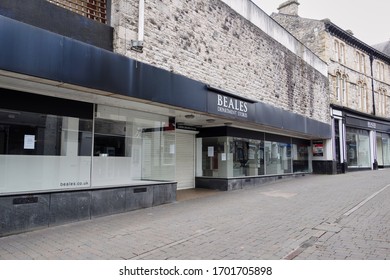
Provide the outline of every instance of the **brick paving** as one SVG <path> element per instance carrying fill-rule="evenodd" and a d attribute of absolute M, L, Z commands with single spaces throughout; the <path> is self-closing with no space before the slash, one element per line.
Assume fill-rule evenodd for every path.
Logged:
<path fill-rule="evenodd" d="M 21 259 L 61 260 L 66 259 L 112 259 L 116 260 L 129 259 L 145 259 L 149 260 L 164 259 L 269 259 L 341 259 L 386 260 L 390 258 L 390 170 L 351 172 L 346 174 L 333 176 L 319 175 L 309 175 L 292 179 L 287 179 L 253 188 L 228 192 L 219 192 L 212 195 L 179 201 L 175 203 L 48 228 L 8 236 L 0 237 L 0 259 L 6 260 Z"/>

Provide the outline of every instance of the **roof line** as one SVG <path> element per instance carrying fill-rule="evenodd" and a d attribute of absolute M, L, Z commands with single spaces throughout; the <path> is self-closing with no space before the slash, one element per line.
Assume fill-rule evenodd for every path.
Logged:
<path fill-rule="evenodd" d="M 371 46 L 370 46 L 357 38 L 353 36 L 346 31 L 341 28 L 333 23 L 328 19 L 323 19 L 325 20 L 320 20 L 325 23 L 326 30 L 333 34 L 335 36 L 348 42 L 358 48 L 379 59 L 381 59 L 385 61 L 390 64 L 390 56 L 387 55 L 383 53 Z"/>

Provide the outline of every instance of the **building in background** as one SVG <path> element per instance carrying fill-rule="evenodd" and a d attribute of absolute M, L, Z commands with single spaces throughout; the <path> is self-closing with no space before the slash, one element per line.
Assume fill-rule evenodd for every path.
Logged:
<path fill-rule="evenodd" d="M 388 41 L 373 45 L 374 48 L 383 53 L 387 55 L 388 56 L 390 56 L 390 38 Z"/>
<path fill-rule="evenodd" d="M 252 186 L 285 177 L 314 172 L 326 172 L 333 167 L 327 72 L 327 64 L 250 1 L 233 1 L 111 0 L 59 0 L 45 1 L 1 0 L 0 8 L 0 235 L 111 214 L 175 201 L 177 189 L 200 187 L 229 190 Z"/>
<path fill-rule="evenodd" d="M 318 20 L 303 18 L 298 15 L 298 1 L 287 1 L 279 6 L 279 13 L 272 14 L 271 16 L 328 64 L 328 71 L 333 132 L 333 157 L 337 164 L 337 173 L 349 170 L 374 169 L 378 167 L 390 167 L 390 162 L 390 60 L 388 42 L 372 47 L 354 37 L 352 31 L 342 29 L 327 19 L 323 20 Z"/>

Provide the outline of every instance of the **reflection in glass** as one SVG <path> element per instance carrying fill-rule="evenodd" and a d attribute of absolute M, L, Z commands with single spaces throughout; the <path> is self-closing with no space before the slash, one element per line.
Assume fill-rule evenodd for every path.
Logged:
<path fill-rule="evenodd" d="M 108 106 L 98 105 L 95 122 L 94 147 L 93 172 L 93 186 L 126 185 L 145 180 L 174 180 L 175 176 L 175 132 L 172 120 L 168 117 L 122 109 Z"/>
<path fill-rule="evenodd" d="M 275 175 L 290 174 L 294 172 L 310 172 L 309 163 L 309 155 L 310 141 L 288 138 L 283 138 L 292 141 L 293 144 L 289 143 L 272 141 L 267 141 L 225 136 L 223 137 L 212 137 L 202 138 L 202 176 L 220 178 L 245 177 L 267 175 Z"/>
<path fill-rule="evenodd" d="M 265 141 L 265 151 L 266 173 L 268 175 L 292 173 L 291 158 L 291 144 L 287 143 L 275 142 Z"/>

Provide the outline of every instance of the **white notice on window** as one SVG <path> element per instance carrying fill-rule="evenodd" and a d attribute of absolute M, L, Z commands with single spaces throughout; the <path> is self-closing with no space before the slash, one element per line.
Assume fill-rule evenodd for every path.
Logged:
<path fill-rule="evenodd" d="M 24 149 L 31 149 L 29 150 L 35 149 L 35 135 L 24 135 Z"/>
<path fill-rule="evenodd" d="M 208 149 L 208 157 L 213 157 L 214 155 L 214 147 L 213 146 L 209 146 Z"/>
<path fill-rule="evenodd" d="M 176 145 L 172 144 L 170 146 L 170 154 L 175 154 L 175 146 Z"/>

